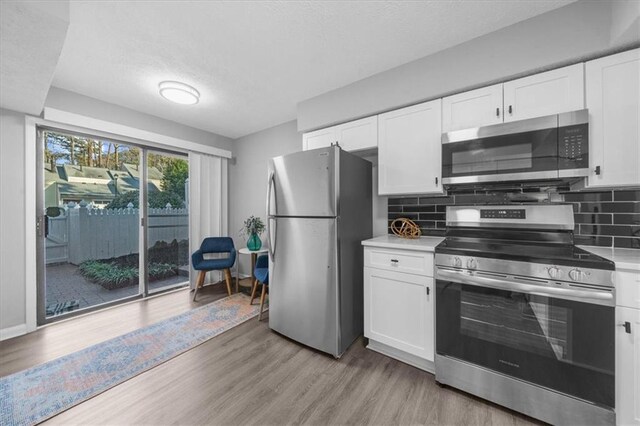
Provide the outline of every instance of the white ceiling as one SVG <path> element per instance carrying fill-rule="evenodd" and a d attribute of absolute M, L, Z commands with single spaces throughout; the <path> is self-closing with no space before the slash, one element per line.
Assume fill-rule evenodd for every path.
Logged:
<path fill-rule="evenodd" d="M 301 101 L 570 3 L 575 0 L 546 1 L 542 0 L 458 1 L 146 1 L 135 2 L 72 1 L 70 5 L 70 26 L 53 82 L 54 86 L 226 136 L 234 139 L 296 118 L 296 104 Z M 161 80 L 178 80 L 196 87 L 201 93 L 200 103 L 193 106 L 173 105 L 159 96 L 157 86 Z"/>

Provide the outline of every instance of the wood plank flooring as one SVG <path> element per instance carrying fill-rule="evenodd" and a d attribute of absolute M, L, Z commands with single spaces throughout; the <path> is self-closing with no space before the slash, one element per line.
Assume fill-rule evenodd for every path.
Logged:
<path fill-rule="evenodd" d="M 351 424 L 400 425 L 410 424 L 449 425 L 516 425 L 537 424 L 531 419 L 453 389 L 439 387 L 430 374 L 364 348 L 364 339 L 357 340 L 340 360 L 308 349 L 269 330 L 267 313 L 262 323 L 253 319 L 165 363 L 62 413 L 46 422 L 50 424 L 209 424 L 220 425 Z M 177 314 L 193 306 L 187 291 L 180 291 L 50 326 L 30 335 L 2 342 L 0 348 L 0 376 L 26 368 Z M 224 296 L 224 286 L 214 286 L 200 291 L 198 306 Z"/>

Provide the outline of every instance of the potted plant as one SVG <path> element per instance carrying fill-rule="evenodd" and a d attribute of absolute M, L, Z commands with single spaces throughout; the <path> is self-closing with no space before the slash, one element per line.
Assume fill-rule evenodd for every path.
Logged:
<path fill-rule="evenodd" d="M 260 249 L 262 245 L 262 242 L 259 236 L 264 232 L 265 226 L 260 217 L 256 217 L 252 215 L 244 221 L 244 225 L 242 231 L 249 237 L 247 243 L 247 248 L 252 251 L 256 251 Z"/>

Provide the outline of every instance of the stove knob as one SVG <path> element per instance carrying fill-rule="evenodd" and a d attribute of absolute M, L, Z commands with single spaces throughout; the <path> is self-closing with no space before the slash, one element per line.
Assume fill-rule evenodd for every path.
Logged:
<path fill-rule="evenodd" d="M 460 268 L 462 267 L 462 260 L 458 257 L 454 257 L 452 261 L 452 263 L 453 267 Z"/>
<path fill-rule="evenodd" d="M 467 268 L 470 269 L 476 269 L 477 267 L 477 261 L 473 258 L 469 258 L 467 262 Z"/>
<path fill-rule="evenodd" d="M 559 269 L 556 267 L 552 267 L 548 268 L 548 273 L 551 278 L 555 279 L 559 277 L 560 275 L 560 269 Z"/>
<path fill-rule="evenodd" d="M 569 277 L 574 281 L 581 281 L 583 278 L 583 272 L 578 269 L 574 269 L 569 272 Z"/>

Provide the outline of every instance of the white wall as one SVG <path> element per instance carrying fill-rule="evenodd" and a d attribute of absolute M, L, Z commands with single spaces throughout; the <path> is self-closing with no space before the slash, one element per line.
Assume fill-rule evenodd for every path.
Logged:
<path fill-rule="evenodd" d="M 25 154 L 24 143 L 24 114 L 18 113 L 0 108 L 0 331 L 15 327 L 19 327 L 25 323 L 25 261 L 24 257 L 25 249 L 25 211 L 24 194 L 25 188 L 23 167 Z"/>
<path fill-rule="evenodd" d="M 451 48 L 378 74 L 298 103 L 298 130 L 307 131 L 386 111 L 505 80 L 573 63 L 636 46 L 640 43 L 640 8 L 637 1 L 579 1 Z"/>
<path fill-rule="evenodd" d="M 25 304 L 25 232 L 26 228 L 24 167 L 25 161 L 25 143 L 35 143 L 35 141 L 24 141 L 25 114 L 0 108 L 0 302 L 0 339 L 19 331 L 26 321 Z M 232 151 L 234 145 L 231 139 L 111 104 L 63 90 L 51 88 L 45 106 L 55 108 L 160 134 L 191 141 Z"/>
<path fill-rule="evenodd" d="M 292 121 L 237 139 L 234 144 L 234 158 L 229 165 L 229 228 L 230 236 L 234 238 L 236 249 L 246 247 L 246 239 L 239 235 L 245 219 L 252 215 L 260 217 L 266 225 L 265 211 L 266 205 L 266 189 L 268 160 L 274 157 L 300 151 L 302 147 L 302 137 L 296 128 L 296 121 Z M 241 256 L 240 273 L 246 275 L 250 274 L 250 262 L 248 256 Z M 263 245 L 266 239 L 266 234 L 262 234 Z"/>
<path fill-rule="evenodd" d="M 378 159 L 377 155 L 362 157 L 373 163 L 372 164 L 372 209 L 373 231 L 373 237 L 384 235 L 388 233 L 388 196 L 378 196 Z"/>

